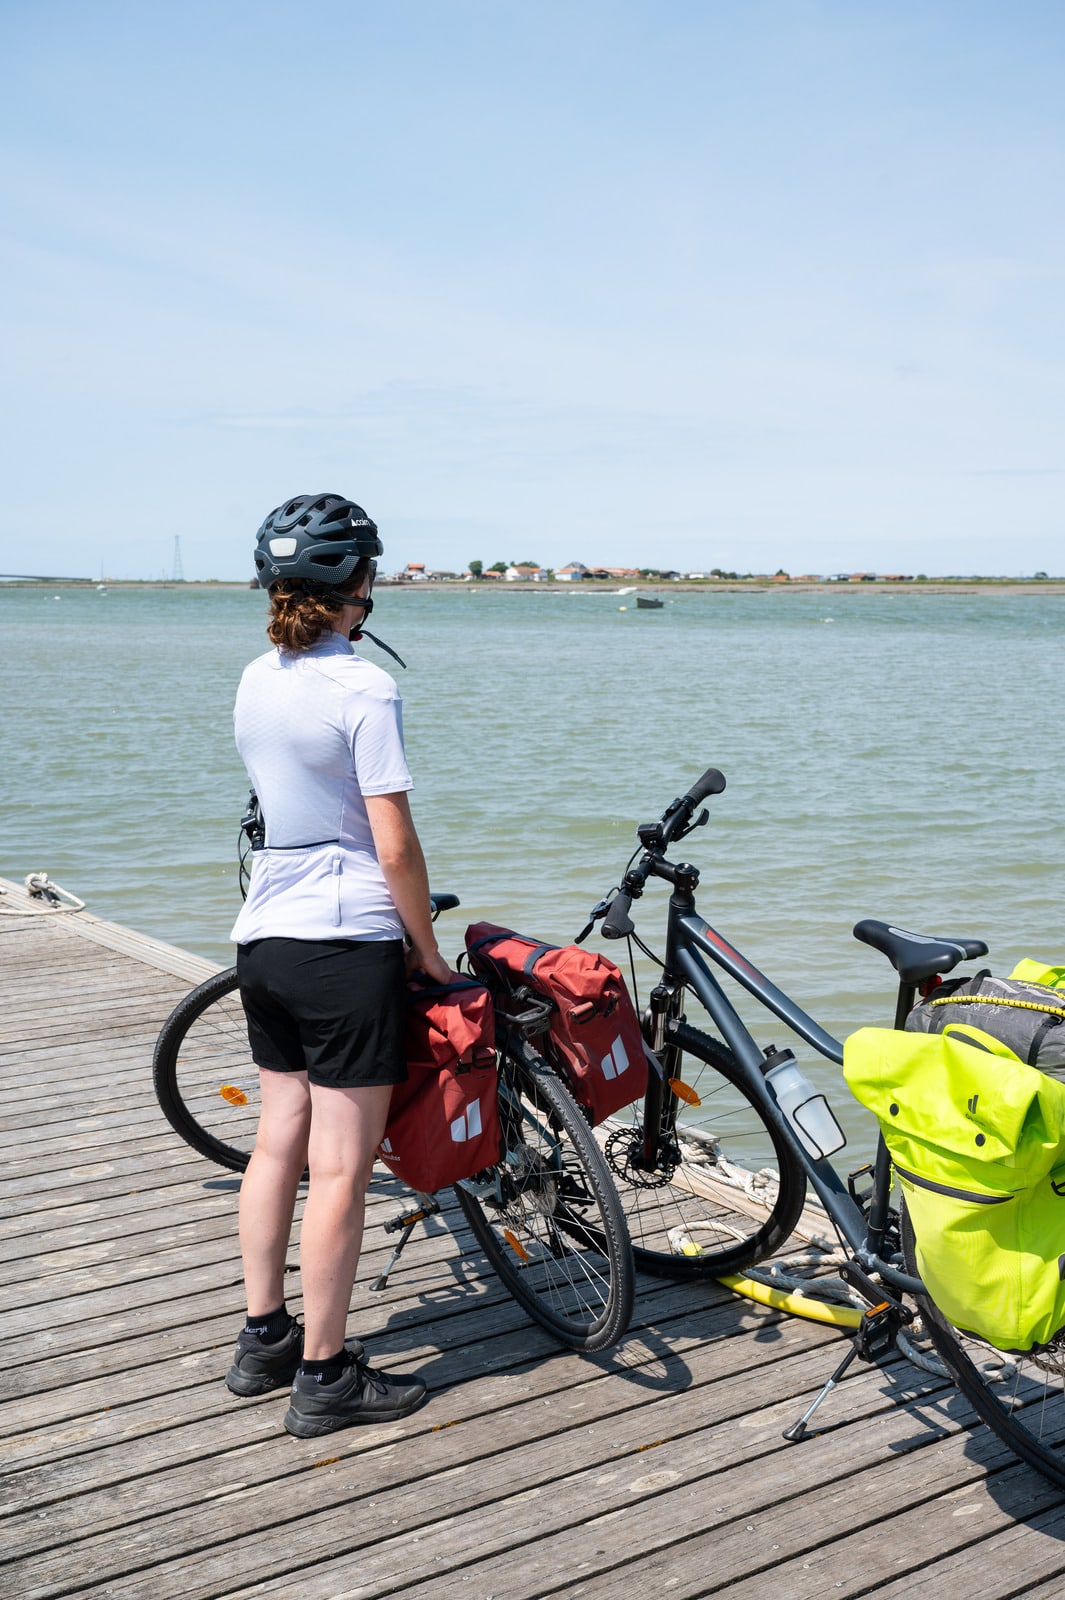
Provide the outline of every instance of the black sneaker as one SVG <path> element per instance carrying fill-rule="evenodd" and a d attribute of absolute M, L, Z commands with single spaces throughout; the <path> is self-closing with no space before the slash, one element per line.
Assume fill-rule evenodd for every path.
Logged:
<path fill-rule="evenodd" d="M 402 1377 L 377 1371 L 367 1364 L 362 1343 L 352 1339 L 346 1347 L 346 1366 L 339 1379 L 330 1384 L 324 1384 L 302 1372 L 297 1373 L 292 1385 L 291 1405 L 283 1420 L 284 1427 L 290 1434 L 303 1438 L 317 1437 L 352 1425 L 391 1421 L 406 1416 L 421 1404 L 426 1394 L 426 1384 L 418 1377 Z"/>
<path fill-rule="evenodd" d="M 293 1318 L 286 1334 L 279 1341 L 267 1342 L 255 1334 L 244 1331 L 239 1335 L 233 1364 L 226 1376 L 226 1383 L 231 1392 L 243 1397 L 258 1395 L 291 1384 L 300 1366 L 303 1349 L 303 1327 Z"/>

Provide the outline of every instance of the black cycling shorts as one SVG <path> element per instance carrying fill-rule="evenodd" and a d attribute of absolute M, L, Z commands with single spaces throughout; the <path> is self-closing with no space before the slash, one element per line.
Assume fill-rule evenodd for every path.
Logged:
<path fill-rule="evenodd" d="M 407 1077 L 404 1042 L 406 981 L 402 941 L 316 941 L 266 937 L 237 947 L 237 971 L 253 1060 L 262 1069 L 285 1072 L 306 1071 L 313 1084 L 338 1087 L 393 1086 Z"/>

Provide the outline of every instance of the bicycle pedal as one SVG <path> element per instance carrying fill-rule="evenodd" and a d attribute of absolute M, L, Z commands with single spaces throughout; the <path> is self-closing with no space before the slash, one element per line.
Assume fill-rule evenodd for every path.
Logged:
<path fill-rule="evenodd" d="M 889 1308 L 900 1324 L 910 1324 L 914 1319 L 914 1312 L 901 1301 L 884 1289 L 883 1285 L 876 1283 L 852 1261 L 846 1261 L 839 1267 L 839 1275 L 847 1284 L 858 1292 L 871 1308 L 878 1311 L 885 1307 Z"/>
<path fill-rule="evenodd" d="M 872 1185 L 859 1189 L 858 1180 L 866 1177 L 873 1178 L 873 1168 L 871 1164 L 867 1164 L 850 1173 L 847 1178 L 847 1187 L 851 1198 L 863 1213 L 867 1211 L 872 1195 Z"/>
<path fill-rule="evenodd" d="M 431 1216 L 439 1212 L 440 1208 L 438 1203 L 431 1199 L 426 1199 L 416 1206 L 383 1223 L 383 1230 L 386 1234 L 396 1232 L 413 1226 Z"/>

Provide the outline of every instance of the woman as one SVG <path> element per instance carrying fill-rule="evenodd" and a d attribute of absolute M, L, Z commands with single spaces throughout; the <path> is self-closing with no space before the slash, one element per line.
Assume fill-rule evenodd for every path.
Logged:
<path fill-rule="evenodd" d="M 424 1382 L 375 1372 L 357 1341 L 345 1346 L 346 1320 L 362 1237 L 365 1195 L 394 1084 L 406 1078 L 403 1044 L 405 969 L 416 966 L 441 983 L 449 978 L 432 929 L 426 868 L 406 798 L 412 784 L 404 756 L 399 695 L 392 677 L 354 653 L 349 642 L 373 606 L 370 593 L 381 544 L 376 527 L 359 506 L 336 495 L 299 496 L 271 512 L 257 534 L 255 558 L 259 584 L 270 591 L 269 637 L 275 648 L 245 668 L 234 711 L 236 742 L 265 816 L 265 845 L 254 854 L 249 894 L 234 928 L 238 974 L 253 1058 L 260 1069 L 261 1109 L 256 1145 L 240 1191 L 240 1235 L 248 1313 L 226 1384 L 238 1395 L 256 1394 L 292 1382 L 291 1401 L 283 1426 L 302 1438 L 405 1415 L 423 1400 Z M 301 1329 L 284 1306 L 284 1268 L 297 1190 L 305 1165 L 311 1170 L 299 1247 L 305 1324 Z"/>

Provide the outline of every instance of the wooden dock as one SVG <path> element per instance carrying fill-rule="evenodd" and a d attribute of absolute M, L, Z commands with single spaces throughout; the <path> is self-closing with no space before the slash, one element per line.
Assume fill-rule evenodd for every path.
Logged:
<path fill-rule="evenodd" d="M 558 1350 L 505 1295 L 454 1217 L 413 1240 L 384 1294 L 368 1290 L 390 1247 L 378 1224 L 397 1210 L 397 1190 L 386 1177 L 376 1186 L 350 1324 L 381 1366 L 420 1372 L 430 1384 L 430 1404 L 404 1422 L 303 1443 L 281 1431 L 285 1396 L 235 1400 L 222 1383 L 243 1310 L 236 1228 L 236 1180 L 190 1152 L 172 1134 L 154 1104 L 149 1064 L 156 1032 L 178 997 L 211 969 L 199 959 L 89 916 L 39 913 L 15 885 L 0 880 L 0 1193 L 3 1490 L 0 1494 L 0 1594 L 8 1600 L 71 1596 L 150 1600 L 240 1600 L 253 1596 L 506 1600 L 646 1594 L 752 1600 L 868 1595 L 899 1600 L 920 1586 L 937 1600 L 1058 1600 L 1065 1589 L 1065 1498 L 1010 1456 L 984 1428 L 968 1432 L 969 1411 L 953 1389 L 897 1360 L 888 1372 L 860 1366 L 822 1410 L 821 1434 L 796 1447 L 780 1437 L 839 1359 L 840 1336 L 828 1328 L 761 1310 L 722 1289 L 642 1281 L 633 1328 L 616 1350 L 593 1358 Z"/>

